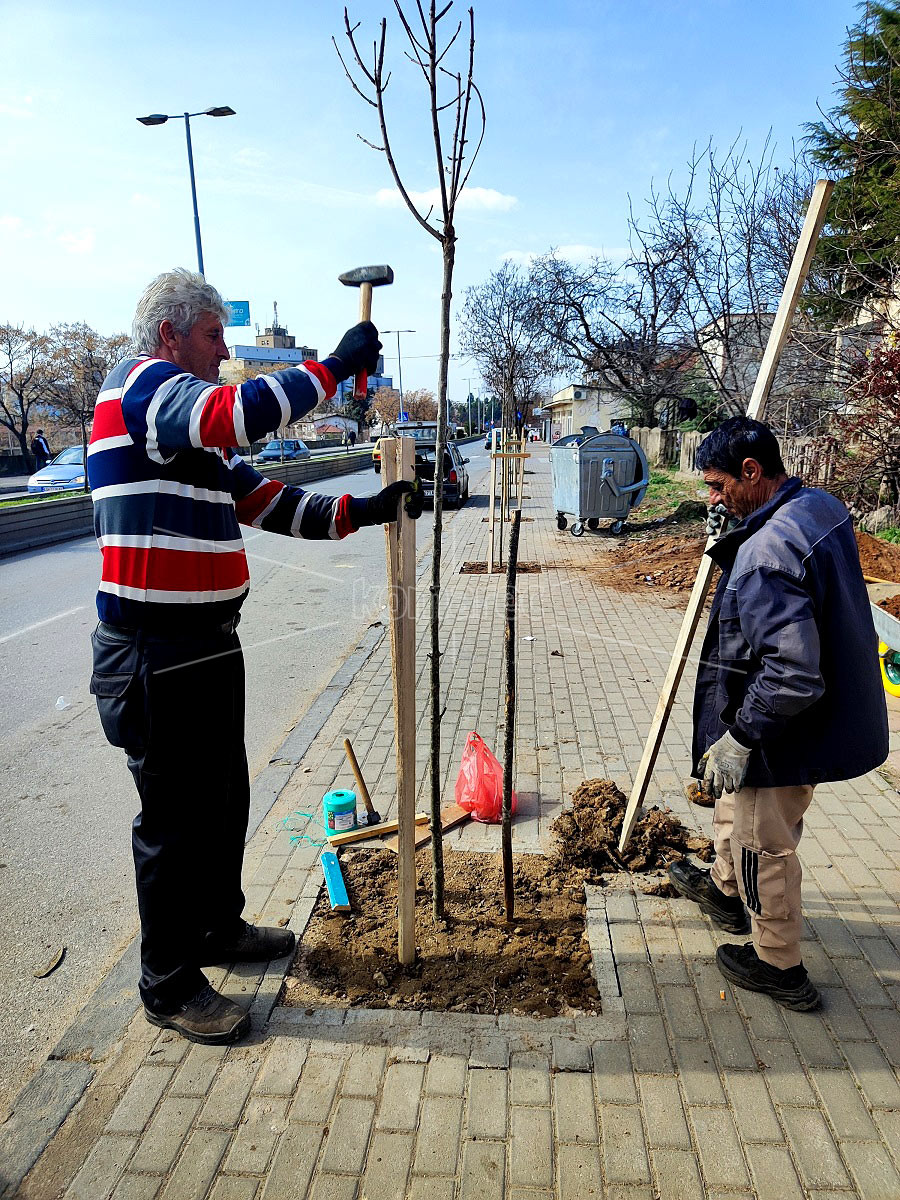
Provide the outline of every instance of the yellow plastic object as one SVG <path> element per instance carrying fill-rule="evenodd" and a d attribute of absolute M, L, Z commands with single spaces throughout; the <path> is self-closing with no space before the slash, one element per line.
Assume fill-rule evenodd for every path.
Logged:
<path fill-rule="evenodd" d="M 900 653 L 890 648 L 884 643 L 880 641 L 878 649 L 883 685 L 885 690 L 889 695 L 900 698 Z"/>

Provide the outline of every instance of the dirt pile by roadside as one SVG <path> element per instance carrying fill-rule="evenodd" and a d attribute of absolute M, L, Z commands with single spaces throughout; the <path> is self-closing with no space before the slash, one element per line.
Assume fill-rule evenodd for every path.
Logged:
<path fill-rule="evenodd" d="M 691 833 L 668 808 L 651 807 L 635 825 L 630 843 L 622 856 L 618 850 L 627 799 L 618 787 L 609 780 L 593 779 L 582 782 L 574 791 L 572 809 L 564 812 L 554 821 L 551 830 L 555 837 L 554 856 L 561 869 L 581 871 L 589 881 L 604 872 L 625 871 L 644 872 L 660 870 L 689 853 L 694 853 L 707 863 L 715 856 L 709 838 Z"/>
<path fill-rule="evenodd" d="M 638 592 L 660 589 L 677 594 L 690 591 L 693 586 L 705 544 L 702 534 L 697 536 L 635 537 L 616 547 L 610 559 L 591 568 L 594 579 L 599 585 L 621 591 Z"/>
<path fill-rule="evenodd" d="M 856 537 L 863 574 L 879 579 L 900 582 L 900 546 L 882 540 L 857 529 Z"/>

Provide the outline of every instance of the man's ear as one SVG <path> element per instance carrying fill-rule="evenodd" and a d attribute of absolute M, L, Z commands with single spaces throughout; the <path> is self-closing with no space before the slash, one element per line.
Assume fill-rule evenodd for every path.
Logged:
<path fill-rule="evenodd" d="M 171 320 L 165 319 L 160 323 L 159 330 L 159 339 L 158 344 L 169 349 L 175 349 L 177 342 L 177 336 L 175 328 Z"/>
<path fill-rule="evenodd" d="M 760 463 L 756 460 L 751 458 L 747 458 L 742 462 L 741 479 L 752 484 L 756 483 L 763 477 L 763 470 Z"/>

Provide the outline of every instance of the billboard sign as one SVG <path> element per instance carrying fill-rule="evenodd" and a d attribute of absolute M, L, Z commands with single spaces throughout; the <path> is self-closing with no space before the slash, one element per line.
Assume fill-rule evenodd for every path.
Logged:
<path fill-rule="evenodd" d="M 234 301 L 225 301 L 226 307 L 229 310 L 230 316 L 227 327 L 244 326 L 250 326 L 251 322 L 249 301 L 245 300 L 236 300 Z"/>

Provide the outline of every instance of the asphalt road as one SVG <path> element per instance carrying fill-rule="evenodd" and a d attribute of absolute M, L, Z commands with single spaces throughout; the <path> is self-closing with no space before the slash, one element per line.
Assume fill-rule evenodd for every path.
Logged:
<path fill-rule="evenodd" d="M 139 806 L 124 754 L 105 743 L 88 686 L 99 553 L 92 537 L 4 559 L 0 568 L 0 710 L 3 714 L 0 774 L 0 1122 L 14 1096 L 43 1059 L 137 929 L 130 845 L 130 824 Z M 247 745 L 252 777 L 264 766 L 371 622 L 386 617 L 384 541 L 381 527 L 361 531 L 339 543 L 301 541 L 249 530 L 245 538 L 251 573 L 251 591 L 242 611 L 241 633 L 247 668 Z M 312 488 L 328 494 L 368 494 L 380 487 L 380 477 L 369 471 L 323 480 Z M 489 462 L 480 443 L 468 447 L 472 491 L 484 477 Z M 67 953 L 61 966 L 45 980 L 34 978 L 64 944 Z M 430 541 L 431 520 L 427 511 L 417 529 L 420 550 Z"/>

